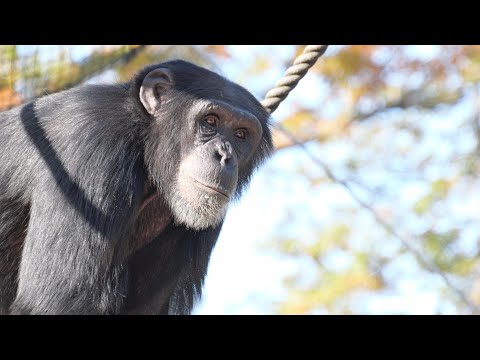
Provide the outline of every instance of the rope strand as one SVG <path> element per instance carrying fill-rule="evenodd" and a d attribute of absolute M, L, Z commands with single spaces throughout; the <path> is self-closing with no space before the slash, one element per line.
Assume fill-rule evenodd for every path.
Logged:
<path fill-rule="evenodd" d="M 261 103 L 270 113 L 274 112 L 282 101 L 287 97 L 291 90 L 295 88 L 298 83 L 305 75 L 311 67 L 315 64 L 319 57 L 323 55 L 329 45 L 307 45 L 302 54 L 296 58 L 292 66 L 287 69 L 284 75 L 276 84 L 274 88 L 267 92 L 265 98 Z"/>

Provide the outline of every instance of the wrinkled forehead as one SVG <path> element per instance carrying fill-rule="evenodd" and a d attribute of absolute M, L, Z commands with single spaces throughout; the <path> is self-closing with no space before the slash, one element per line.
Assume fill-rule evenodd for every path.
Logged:
<path fill-rule="evenodd" d="M 240 125 L 241 123 L 247 124 L 256 130 L 256 133 L 261 135 L 263 130 L 259 119 L 251 112 L 247 109 L 241 107 L 237 107 L 225 101 L 214 99 L 198 99 L 190 109 L 190 116 L 194 117 L 200 114 L 204 115 L 211 112 L 222 115 L 223 120 L 232 121 Z"/>
<path fill-rule="evenodd" d="M 253 121 L 259 121 L 255 114 L 249 111 L 248 107 L 241 106 L 237 106 L 230 101 L 221 100 L 217 98 L 206 98 L 200 98 L 196 100 L 192 108 L 193 112 L 203 112 L 220 109 L 229 113 L 233 116 L 244 118 Z"/>
<path fill-rule="evenodd" d="M 176 86 L 178 90 L 184 91 L 195 98 L 200 99 L 217 100 L 233 107 L 241 111 L 245 111 L 256 117 L 261 122 L 266 116 L 263 107 L 259 102 L 250 92 L 239 85 L 215 73 L 208 71 L 198 73 L 194 76 L 188 79 L 183 79 L 178 82 Z"/>

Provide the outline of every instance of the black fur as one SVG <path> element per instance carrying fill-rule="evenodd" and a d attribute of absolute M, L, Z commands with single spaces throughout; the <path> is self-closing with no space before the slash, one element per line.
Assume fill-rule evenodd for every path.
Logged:
<path fill-rule="evenodd" d="M 271 152 L 272 144 L 268 123 L 268 114 L 249 92 L 214 73 L 183 61 L 173 61 L 145 68 L 131 82 L 115 85 L 87 85 L 43 97 L 31 103 L 0 113 L 0 313 L 25 314 L 189 314 L 200 295 L 210 255 L 223 223 L 203 230 L 193 230 L 171 220 L 166 199 L 175 189 L 173 185 L 183 154 L 195 143 L 184 119 L 187 110 L 199 99 L 216 99 L 248 111 L 259 119 L 263 129 L 262 140 L 252 156 L 238 170 L 237 198 L 249 180 L 252 172 Z M 150 71 L 161 66 L 171 69 L 175 77 L 175 85 L 170 94 L 176 99 L 165 105 L 163 122 L 154 122 L 142 105 L 138 96 L 143 79 Z M 160 197 L 143 211 L 139 217 L 141 205 L 148 191 L 158 191 Z M 162 231 L 144 245 L 140 239 L 149 237 L 143 233 L 155 232 L 156 225 Z"/>

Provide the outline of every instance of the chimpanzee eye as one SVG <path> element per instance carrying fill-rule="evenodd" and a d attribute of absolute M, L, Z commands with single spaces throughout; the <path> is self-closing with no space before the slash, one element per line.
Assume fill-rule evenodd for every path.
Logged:
<path fill-rule="evenodd" d="M 213 114 L 208 114 L 204 119 L 205 122 L 211 126 L 216 127 L 218 122 L 218 118 L 217 116 Z"/>
<path fill-rule="evenodd" d="M 235 136 L 238 138 L 243 140 L 246 139 L 247 135 L 247 131 L 244 129 L 239 129 L 235 131 Z"/>

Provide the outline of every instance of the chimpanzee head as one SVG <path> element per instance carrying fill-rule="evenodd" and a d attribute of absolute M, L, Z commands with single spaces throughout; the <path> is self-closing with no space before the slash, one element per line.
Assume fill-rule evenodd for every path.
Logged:
<path fill-rule="evenodd" d="M 242 190 L 248 182 L 255 169 L 273 150 L 271 135 L 268 124 L 269 114 L 255 98 L 247 90 L 215 73 L 187 62 L 177 60 L 148 67 L 137 76 L 135 84 L 142 110 L 148 119 L 145 143 L 145 161 L 150 177 L 170 209 L 175 222 L 196 230 L 205 229 L 219 224 L 223 219 L 230 201 L 240 196 Z"/>

